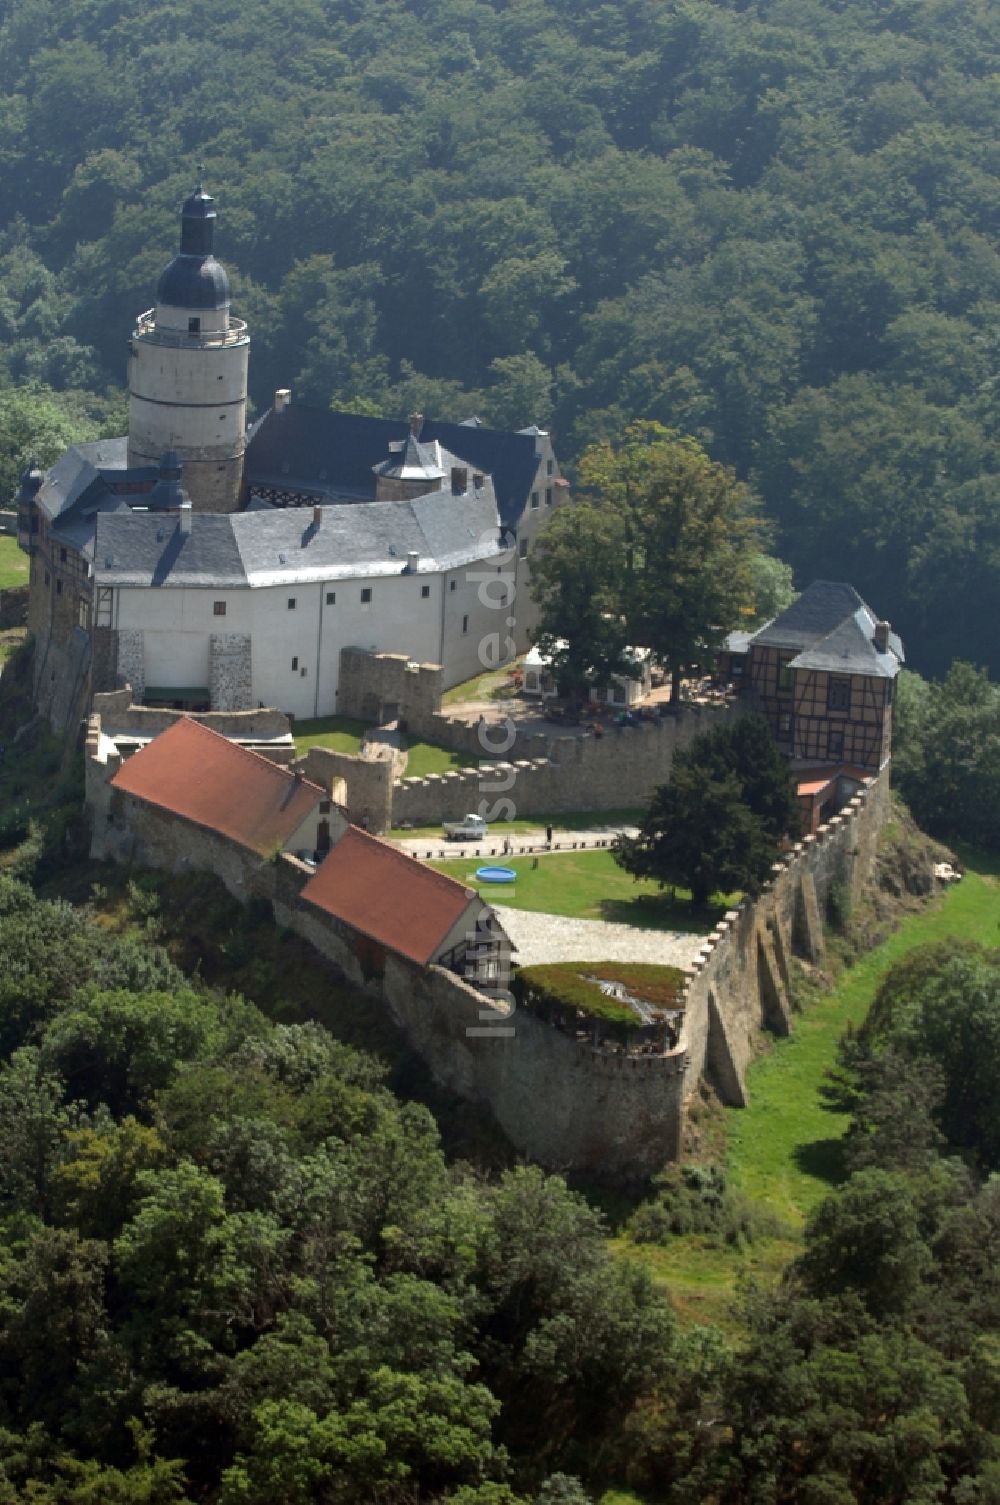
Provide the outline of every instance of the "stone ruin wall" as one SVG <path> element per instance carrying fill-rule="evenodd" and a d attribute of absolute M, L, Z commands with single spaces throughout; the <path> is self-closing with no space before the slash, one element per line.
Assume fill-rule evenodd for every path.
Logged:
<path fill-rule="evenodd" d="M 282 712 L 268 708 L 245 710 L 220 710 L 205 712 L 184 712 L 171 709 L 148 707 L 134 703 L 131 689 L 127 687 L 116 691 L 95 694 L 93 698 L 93 712 L 112 734 L 129 734 L 153 738 L 182 716 L 186 716 L 224 735 L 250 741 L 260 739 L 265 742 L 290 736 L 290 719 Z M 294 757 L 294 746 L 290 743 L 260 750 L 273 761 L 281 764 L 290 763 Z"/>

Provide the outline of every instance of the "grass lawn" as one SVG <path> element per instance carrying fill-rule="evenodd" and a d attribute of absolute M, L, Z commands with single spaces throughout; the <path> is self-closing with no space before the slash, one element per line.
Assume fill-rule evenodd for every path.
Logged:
<path fill-rule="evenodd" d="M 462 881 L 490 901 L 520 909 L 586 919 L 610 921 L 647 928 L 708 932 L 731 902 L 727 899 L 708 909 L 694 912 L 681 889 L 673 898 L 649 880 L 637 882 L 615 864 L 611 852 L 602 850 L 505 859 L 518 875 L 516 883 L 506 886 L 480 883 L 474 876 L 481 859 L 439 861 L 430 865 Z"/>
<path fill-rule="evenodd" d="M 439 774 L 468 767 L 477 766 L 478 760 L 436 745 L 404 738 L 407 754 L 407 763 L 404 776 L 424 778 L 431 774 Z"/>
<path fill-rule="evenodd" d="M 0 538 L 0 590 L 28 584 L 29 575 L 29 557 L 19 549 L 16 539 L 3 534 Z"/>
<path fill-rule="evenodd" d="M 321 718 L 297 720 L 293 723 L 293 733 L 297 755 L 301 756 L 310 748 L 315 746 L 326 747 L 349 754 L 357 754 L 365 732 L 368 728 L 367 723 L 352 718 L 339 716 L 330 716 Z"/>
<path fill-rule="evenodd" d="M 326 747 L 352 755 L 357 755 L 369 724 L 361 720 L 343 716 L 329 716 L 320 718 L 296 720 L 293 725 L 293 735 L 297 754 L 301 756 L 311 747 Z M 408 746 L 407 776 L 421 777 L 469 766 L 469 758 L 420 741 Z"/>
<path fill-rule="evenodd" d="M 451 688 L 442 695 L 442 705 L 445 706 L 480 700 L 493 700 L 505 698 L 508 688 L 509 677 L 516 666 L 514 661 L 503 668 L 487 671 Z"/>
<path fill-rule="evenodd" d="M 966 877 L 933 901 L 924 911 L 907 917 L 887 941 L 844 972 L 834 990 L 817 997 L 807 1011 L 796 1018 L 793 1036 L 773 1042 L 772 1049 L 748 1070 L 749 1108 L 726 1110 L 727 1161 L 733 1184 L 746 1195 L 767 1204 L 788 1227 L 788 1239 L 758 1241 L 746 1252 L 708 1247 L 704 1239 L 692 1237 L 675 1239 L 668 1247 L 636 1246 L 621 1238 L 613 1245 L 624 1257 L 641 1261 L 668 1289 L 679 1313 L 732 1330 L 731 1304 L 739 1277 L 777 1278 L 784 1263 L 798 1252 L 804 1220 L 843 1175 L 837 1145 L 847 1126 L 846 1116 L 826 1111 L 817 1093 L 824 1074 L 835 1062 L 838 1042 L 848 1023 L 861 1023 L 887 970 L 916 947 L 954 936 L 995 943 L 1000 912 L 1000 859 L 965 851 Z"/>
<path fill-rule="evenodd" d="M 541 815 L 530 818 L 491 822 L 489 833 L 502 841 L 505 836 L 522 836 L 534 833 L 543 833 L 546 826 L 551 824 L 557 837 L 563 833 L 639 824 L 645 813 L 643 809 L 626 809 L 551 815 Z M 437 840 L 442 837 L 441 823 L 430 826 L 392 829 L 396 839 L 422 839 Z"/>

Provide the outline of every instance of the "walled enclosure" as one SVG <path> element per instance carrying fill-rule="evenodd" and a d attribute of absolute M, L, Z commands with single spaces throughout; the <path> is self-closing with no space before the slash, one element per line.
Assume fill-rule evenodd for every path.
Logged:
<path fill-rule="evenodd" d="M 744 702 L 727 702 L 713 707 L 686 706 L 656 719 L 627 726 L 609 726 L 602 735 L 588 734 L 577 737 L 509 734 L 504 723 L 464 722 L 441 713 L 441 671 L 437 666 L 412 664 L 402 655 L 347 648 L 341 654 L 339 713 L 369 721 L 398 719 L 411 734 L 473 758 L 497 759 L 484 768 L 471 767 L 425 778 L 407 778 L 382 786 L 364 759 L 339 754 L 329 770 L 346 781 L 348 810 L 368 814 L 371 830 L 386 831 L 393 825 L 426 825 L 476 812 L 492 820 L 580 811 L 637 807 L 647 803 L 657 785 L 668 780 L 676 748 L 687 746 L 695 736 L 747 713 Z M 308 777 L 327 782 L 318 762 L 304 764 Z"/>
<path fill-rule="evenodd" d="M 518 1150 L 549 1168 L 637 1180 L 649 1176 L 682 1151 L 685 1105 L 704 1076 L 727 1104 L 746 1104 L 745 1071 L 762 1029 L 788 1034 L 793 1021 L 789 990 L 790 962 L 795 954 L 816 962 L 824 954 L 822 919 L 835 883 L 856 896 L 872 873 L 878 837 L 889 810 L 889 765 L 842 812 L 778 863 L 764 893 L 729 913 L 703 947 L 698 964 L 687 977 L 681 1040 L 671 1053 L 645 1056 L 595 1048 L 551 1026 L 522 1008 L 507 1015 L 456 976 L 437 966 L 420 967 L 393 953 L 383 953 L 373 971 L 371 943 L 299 897 L 311 871 L 291 855 L 270 862 L 229 839 L 120 796 L 106 783 L 119 765 L 95 715 L 88 724 L 86 773 L 93 856 L 186 872 L 204 868 L 216 874 L 237 899 L 266 898 L 277 921 L 303 937 L 341 974 L 389 1012 L 438 1083 L 488 1108 Z"/>

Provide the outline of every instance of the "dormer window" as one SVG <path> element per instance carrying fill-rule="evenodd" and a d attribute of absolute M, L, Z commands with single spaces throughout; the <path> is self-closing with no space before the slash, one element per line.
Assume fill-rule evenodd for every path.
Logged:
<path fill-rule="evenodd" d="M 188 330 L 189 334 L 200 334 L 200 317 L 196 316 L 191 316 L 188 320 Z"/>

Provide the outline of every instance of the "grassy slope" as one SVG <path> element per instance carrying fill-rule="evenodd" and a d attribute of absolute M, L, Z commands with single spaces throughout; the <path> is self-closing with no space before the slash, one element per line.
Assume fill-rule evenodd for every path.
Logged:
<path fill-rule="evenodd" d="M 682 890 L 673 898 L 649 881 L 637 882 L 615 864 L 611 852 L 602 850 L 507 859 L 503 859 L 518 875 L 516 883 L 509 886 L 479 883 L 474 876 L 481 859 L 441 861 L 431 865 L 479 891 L 489 901 L 522 909 L 565 916 L 630 924 L 647 928 L 709 931 L 729 901 L 703 911 L 693 911 Z"/>
<path fill-rule="evenodd" d="M 9 536 L 0 536 L 0 590 L 27 584 L 29 564 L 27 555 L 21 551 L 15 539 Z"/>
<path fill-rule="evenodd" d="M 840 1175 L 836 1144 L 846 1127 L 846 1118 L 825 1110 L 817 1094 L 823 1075 L 835 1062 L 837 1044 L 847 1024 L 862 1021 L 883 976 L 892 965 L 914 948 L 951 936 L 996 943 L 1000 908 L 1000 859 L 967 852 L 968 871 L 964 880 L 935 900 L 926 910 L 907 918 L 884 944 L 860 959 L 828 994 L 821 995 L 796 1022 L 794 1036 L 775 1042 L 772 1049 L 749 1068 L 750 1108 L 726 1112 L 728 1162 L 733 1184 L 746 1195 L 766 1203 L 788 1224 L 788 1238 L 758 1241 L 748 1252 L 713 1248 L 704 1238 L 679 1238 L 665 1248 L 633 1245 L 623 1238 L 615 1243 L 622 1255 L 642 1261 L 669 1290 L 677 1310 L 687 1319 L 713 1322 L 730 1331 L 735 1329 L 730 1307 L 738 1279 L 753 1276 L 764 1281 L 777 1277 L 786 1261 L 797 1253 L 804 1221 Z"/>

